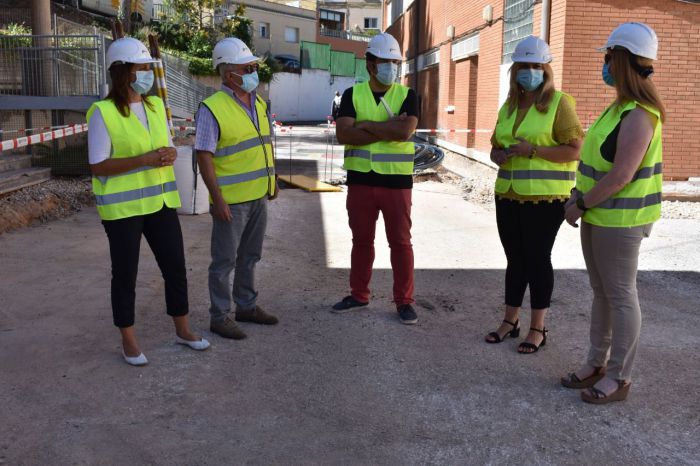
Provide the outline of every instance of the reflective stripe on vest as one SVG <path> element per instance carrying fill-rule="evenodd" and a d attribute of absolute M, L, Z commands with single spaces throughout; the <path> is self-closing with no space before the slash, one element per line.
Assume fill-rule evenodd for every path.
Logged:
<path fill-rule="evenodd" d="M 572 181 L 575 180 L 575 172 L 547 170 L 516 170 L 510 171 L 503 169 L 498 169 L 498 177 L 509 180 L 523 180 L 527 179 L 544 180 L 568 180 Z"/>
<path fill-rule="evenodd" d="M 225 186 L 237 184 L 259 179 L 262 178 L 266 178 L 268 175 L 268 169 L 261 169 L 256 171 L 251 172 L 225 176 L 217 177 L 217 181 L 220 186 Z M 274 168 L 271 168 L 270 171 L 273 176 L 274 174 Z"/>
<path fill-rule="evenodd" d="M 373 171 L 380 174 L 393 175 L 412 175 L 415 152 L 414 142 L 378 141 L 378 142 L 362 146 L 346 145 L 344 153 L 344 169 L 362 172 Z M 353 103 L 356 113 L 356 121 L 374 121 L 379 122 L 388 121 L 389 117 L 387 110 L 381 102 L 377 104 L 368 82 L 364 82 L 353 87 Z M 383 97 L 394 114 L 398 115 L 403 104 L 408 94 L 408 88 L 398 84 L 393 84 Z"/>
<path fill-rule="evenodd" d="M 153 213 L 162 209 L 164 205 L 171 208 L 181 207 L 180 198 L 177 189 L 173 167 L 153 167 L 147 166 L 136 168 L 126 172 L 108 176 L 93 176 L 92 185 L 96 200 L 98 213 L 103 220 L 114 220 Z M 149 127 L 147 130 L 132 111 L 127 118 L 121 115 L 111 100 L 99 101 L 92 105 L 87 114 L 88 123 L 98 108 L 111 140 L 112 150 L 111 159 L 135 157 L 159 148 L 168 146 L 168 128 L 162 99 L 152 96 L 147 98 L 153 108 L 144 105 Z"/>
<path fill-rule="evenodd" d="M 496 182 L 495 191 L 502 194 L 512 188 L 514 192 L 523 195 L 568 195 L 574 186 L 577 162 L 555 163 L 536 156 L 532 158 L 518 156 L 514 156 L 501 166 Z M 514 134 L 513 130 L 517 116 L 517 110 L 509 114 L 507 101 L 500 109 L 496 129 L 496 139 L 500 146 L 506 148 L 519 143 L 518 137 L 523 138 L 535 146 L 554 147 L 560 144 L 552 138 L 554 122 L 561 98 L 567 98 L 574 104 L 574 99 L 560 91 L 556 91 L 546 113 L 540 113 L 534 105 L 529 108 L 526 115 Z"/>
<path fill-rule="evenodd" d="M 582 149 L 577 178 L 576 189 L 586 194 L 612 170 L 613 163 L 603 158 L 601 154 L 601 147 L 621 122 L 624 115 L 638 107 L 643 108 L 658 118 L 651 141 L 641 162 L 631 181 L 610 198 L 584 212 L 582 220 L 591 224 L 606 227 L 633 227 L 652 223 L 660 218 L 662 194 L 662 149 L 660 113 L 655 109 L 632 101 L 622 104 L 614 104 L 607 108 L 589 129 Z"/>
<path fill-rule="evenodd" d="M 260 97 L 256 97 L 255 108 L 258 118 L 259 132 L 256 128 L 247 112 L 227 92 L 219 91 L 202 102 L 212 113 L 219 126 L 220 134 L 213 160 L 218 185 L 227 204 L 236 204 L 259 199 L 268 194 L 273 194 L 275 189 L 275 171 L 269 123 L 265 104 Z"/>
<path fill-rule="evenodd" d="M 257 135 L 255 138 L 252 138 L 230 146 L 222 147 L 221 149 L 217 149 L 214 155 L 216 157 L 220 157 L 224 156 L 233 155 L 258 146 L 260 145 L 260 139 Z M 272 140 L 270 136 L 263 136 L 263 142 L 266 144 L 271 144 Z"/>
<path fill-rule="evenodd" d="M 650 178 L 656 175 L 662 174 L 662 163 L 660 162 L 653 166 L 641 168 L 636 172 L 631 181 L 637 181 L 635 180 Z M 592 178 L 596 181 L 600 181 L 609 172 L 605 171 L 599 171 L 581 161 L 579 164 L 578 171 L 583 175 Z"/>
<path fill-rule="evenodd" d="M 165 193 L 177 191 L 177 184 L 173 181 L 165 184 L 136 189 L 131 191 L 126 191 L 104 195 L 95 195 L 97 205 L 102 206 L 143 199 Z"/>

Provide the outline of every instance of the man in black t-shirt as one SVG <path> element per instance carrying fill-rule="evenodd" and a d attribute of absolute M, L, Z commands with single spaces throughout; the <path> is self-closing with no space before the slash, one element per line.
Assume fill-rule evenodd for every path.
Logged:
<path fill-rule="evenodd" d="M 414 91 L 395 82 L 402 56 L 398 43 L 390 34 L 380 33 L 370 41 L 366 55 L 370 82 L 356 85 L 344 92 L 338 114 L 336 129 L 338 141 L 345 144 L 345 162 L 348 190 L 347 208 L 353 237 L 350 278 L 351 293 L 333 306 L 333 311 L 339 313 L 369 304 L 370 294 L 369 285 L 374 257 L 374 237 L 379 211 L 383 216 L 390 250 L 394 282 L 393 295 L 400 321 L 405 324 L 417 323 L 417 316 L 412 306 L 414 286 L 413 275 L 414 262 L 410 231 L 411 225 L 411 203 L 414 148 L 411 139 L 417 125 L 417 99 Z"/>

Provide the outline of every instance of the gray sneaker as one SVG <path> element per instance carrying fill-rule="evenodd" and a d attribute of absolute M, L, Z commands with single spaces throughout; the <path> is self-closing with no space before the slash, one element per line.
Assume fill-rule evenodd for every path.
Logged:
<path fill-rule="evenodd" d="M 240 340 L 246 338 L 246 334 L 240 329 L 234 321 L 227 316 L 224 320 L 218 321 L 212 321 L 210 324 L 210 331 L 222 337 L 236 340 Z"/>

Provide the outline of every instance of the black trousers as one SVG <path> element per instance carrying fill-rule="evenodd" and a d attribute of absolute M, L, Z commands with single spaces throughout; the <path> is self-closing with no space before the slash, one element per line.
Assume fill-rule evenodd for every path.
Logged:
<path fill-rule="evenodd" d="M 496 214 L 499 235 L 507 258 L 507 264 L 505 286 L 505 304 L 514 307 L 521 307 L 526 287 L 530 287 L 531 309 L 541 309 L 550 307 L 551 299 L 554 283 L 553 270 L 551 262 L 551 251 L 559 229 L 564 219 L 564 201 L 520 202 L 496 197 Z"/>
<path fill-rule="evenodd" d="M 167 314 L 171 316 L 182 316 L 188 314 L 188 298 L 184 251 L 181 228 L 176 211 L 165 206 L 163 209 L 152 214 L 102 222 L 108 237 L 112 267 L 111 297 L 114 325 L 121 328 L 134 326 L 135 312 L 135 292 L 140 252 L 141 236 L 145 237 L 154 255 L 165 282 L 165 294 Z"/>

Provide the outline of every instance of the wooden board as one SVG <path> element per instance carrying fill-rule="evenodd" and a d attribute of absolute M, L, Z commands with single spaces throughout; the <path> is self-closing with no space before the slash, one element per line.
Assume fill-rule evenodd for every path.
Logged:
<path fill-rule="evenodd" d="M 343 190 L 339 187 L 328 184 L 306 175 L 290 175 L 279 175 L 279 179 L 290 185 L 303 189 L 310 192 L 340 192 Z"/>

